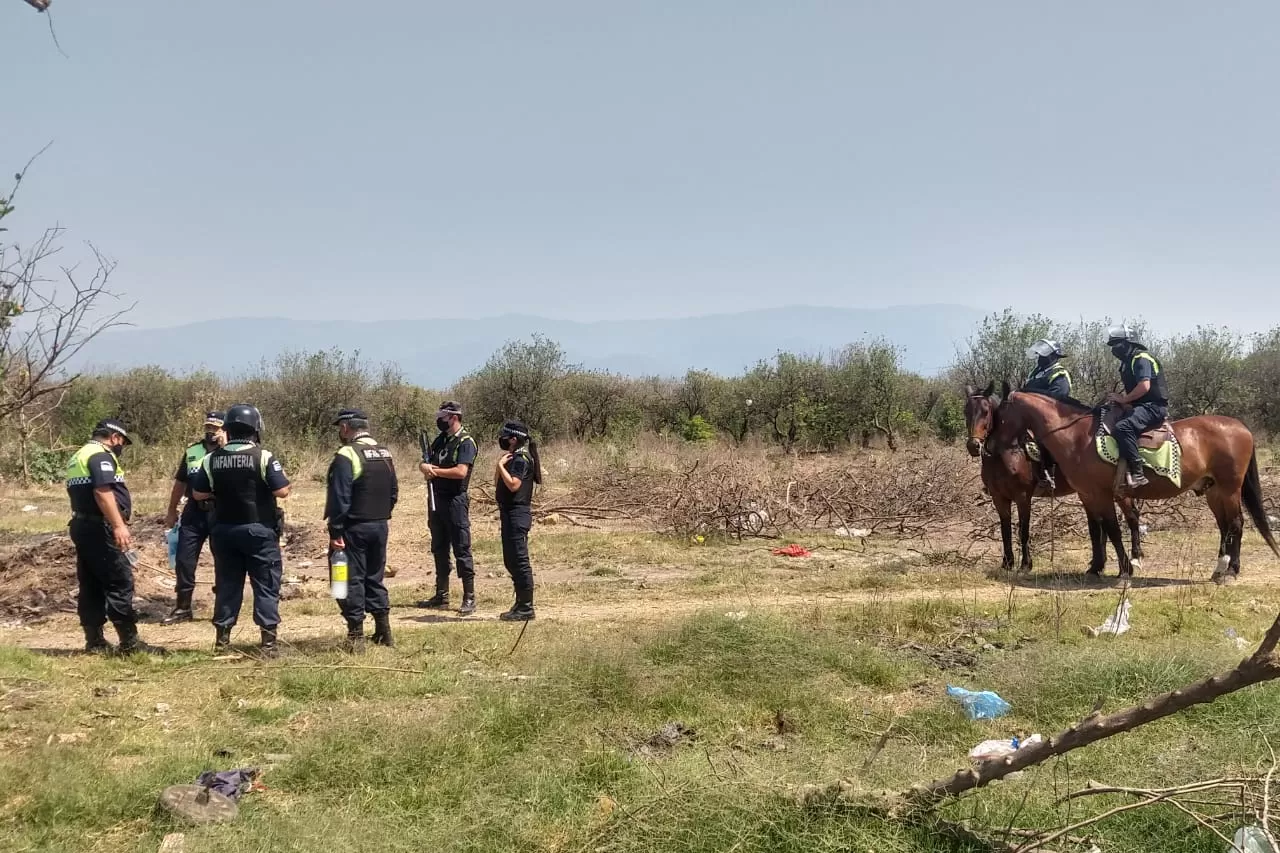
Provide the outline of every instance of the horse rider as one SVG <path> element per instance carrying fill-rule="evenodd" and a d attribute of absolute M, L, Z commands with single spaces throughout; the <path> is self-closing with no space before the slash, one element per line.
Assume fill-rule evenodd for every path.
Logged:
<path fill-rule="evenodd" d="M 1057 340 L 1039 339 L 1027 349 L 1027 355 L 1036 359 L 1036 364 L 1021 388 L 1025 392 L 1039 394 L 1063 401 L 1070 399 L 1072 394 L 1072 381 L 1069 371 L 1062 363 L 1065 354 Z M 1042 444 L 1039 448 L 1041 457 L 1040 480 L 1051 488 L 1056 488 L 1055 475 L 1058 466 Z"/>
<path fill-rule="evenodd" d="M 1137 332 L 1127 325 L 1109 327 L 1107 344 L 1120 363 L 1120 374 L 1125 393 L 1113 393 L 1108 396 L 1108 401 L 1127 408 L 1128 414 L 1115 424 L 1114 431 L 1120 454 L 1128 463 L 1128 481 L 1131 488 L 1137 488 L 1148 484 L 1139 450 L 1138 440 L 1141 434 L 1164 423 L 1168 416 L 1168 390 L 1167 379 L 1159 362 L 1138 339 Z"/>

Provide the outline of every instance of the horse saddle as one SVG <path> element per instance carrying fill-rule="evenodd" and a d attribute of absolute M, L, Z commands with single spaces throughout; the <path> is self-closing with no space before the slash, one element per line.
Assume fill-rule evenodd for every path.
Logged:
<path fill-rule="evenodd" d="M 1161 424 L 1140 434 L 1138 442 L 1140 448 L 1152 450 L 1159 449 L 1166 443 L 1174 439 L 1175 435 L 1171 421 L 1166 418 Z M 1117 422 L 1125 417 L 1126 413 L 1119 405 L 1105 407 L 1102 411 L 1100 430 L 1106 434 L 1114 436 L 1114 428 Z"/>

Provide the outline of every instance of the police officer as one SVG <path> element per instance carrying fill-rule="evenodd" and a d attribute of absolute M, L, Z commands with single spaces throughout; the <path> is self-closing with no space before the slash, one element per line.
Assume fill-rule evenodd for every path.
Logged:
<path fill-rule="evenodd" d="M 1141 434 L 1162 424 L 1168 417 L 1168 389 L 1166 377 L 1158 361 L 1138 339 L 1135 331 L 1126 324 L 1108 328 L 1108 344 L 1113 354 L 1120 362 L 1120 374 L 1125 393 L 1108 395 L 1109 401 L 1129 409 L 1129 414 L 1115 424 L 1114 433 L 1121 456 L 1127 461 L 1130 488 L 1137 488 L 1148 484 L 1138 446 L 1138 439 Z"/>
<path fill-rule="evenodd" d="M 370 436 L 368 415 L 357 409 L 344 409 L 334 422 L 343 445 L 336 453 L 328 470 L 325 515 L 332 549 L 344 549 L 348 559 L 348 594 L 337 603 L 348 627 L 348 640 L 352 651 L 361 651 L 364 643 L 364 623 L 366 611 L 373 615 L 375 629 L 371 639 L 377 645 L 393 646 L 389 618 L 390 602 L 384 583 L 389 521 L 398 499 L 398 485 L 391 452 Z"/>
<path fill-rule="evenodd" d="M 457 573 L 463 585 L 463 600 L 459 612 L 462 616 L 475 613 L 474 570 L 471 548 L 468 487 L 472 468 L 477 456 L 476 442 L 462 424 L 463 410 L 457 402 L 445 401 L 438 410 L 436 424 L 439 432 L 420 468 L 428 484 L 428 521 L 435 564 L 435 595 L 430 599 L 418 602 L 416 606 L 428 608 L 447 608 L 449 603 L 450 549 L 456 559 Z"/>
<path fill-rule="evenodd" d="M 1027 356 L 1036 358 L 1036 365 L 1024 383 L 1022 391 L 1041 394 L 1061 400 L 1070 399 L 1072 392 L 1072 380 L 1067 368 L 1061 363 L 1065 355 L 1058 342 L 1046 339 L 1041 339 L 1032 344 L 1027 352 Z"/>
<path fill-rule="evenodd" d="M 192 600 L 195 588 L 195 574 L 200 553 L 209 536 L 212 524 L 212 505 L 206 501 L 203 506 L 191 497 L 190 479 L 199 469 L 205 455 L 226 443 L 223 412 L 211 411 L 205 415 L 203 439 L 188 446 L 185 450 L 176 472 L 164 523 L 167 530 L 179 521 L 177 507 L 184 493 L 187 501 L 182 511 L 176 557 L 176 603 L 169 615 L 162 620 L 163 626 L 193 620 Z"/>
<path fill-rule="evenodd" d="M 495 467 L 495 493 L 499 510 L 504 563 L 512 579 L 515 593 L 515 602 L 511 609 L 500 614 L 499 619 L 506 621 L 526 621 L 536 618 L 533 603 L 533 577 L 528 548 L 528 536 L 532 525 L 531 500 L 535 484 L 541 484 L 541 470 L 536 443 L 531 440 L 527 426 L 518 421 L 508 421 L 502 428 L 498 441 L 502 454 Z"/>
<path fill-rule="evenodd" d="M 1031 345 L 1027 351 L 1027 356 L 1036 358 L 1036 365 L 1022 386 L 1023 392 L 1035 393 L 1061 400 L 1069 400 L 1072 394 L 1072 381 L 1068 369 L 1061 363 L 1065 355 L 1057 341 L 1041 339 Z M 1039 469 L 1040 479 L 1051 488 L 1056 488 L 1055 478 L 1057 466 L 1042 443 L 1039 447 L 1041 458 Z"/>
<path fill-rule="evenodd" d="M 104 635 L 104 625 L 109 619 L 118 634 L 120 654 L 135 652 L 163 653 L 163 649 L 151 646 L 139 639 L 136 614 L 133 608 L 134 584 L 132 565 L 127 555 L 132 544 L 128 523 L 131 516 L 131 497 L 119 459 L 124 447 L 132 443 L 126 429 L 118 420 L 108 419 L 97 424 L 89 441 L 72 456 L 66 468 L 66 486 L 72 511 L 69 533 L 77 553 L 78 613 L 84 632 L 87 652 L 113 652 Z"/>
<path fill-rule="evenodd" d="M 215 521 L 211 535 L 215 568 L 215 599 L 213 623 L 216 629 L 215 649 L 224 650 L 230 647 L 231 632 L 241 610 L 246 575 L 253 590 L 253 619 L 261 630 L 261 652 L 265 658 L 278 655 L 279 596 L 282 577 L 282 559 L 279 543 L 283 521 L 276 499 L 287 497 L 291 486 L 278 460 L 259 445 L 263 424 L 259 411 L 251 405 L 239 404 L 229 407 L 224 420 L 228 443 L 205 456 L 191 483 L 195 501 L 214 500 Z"/>

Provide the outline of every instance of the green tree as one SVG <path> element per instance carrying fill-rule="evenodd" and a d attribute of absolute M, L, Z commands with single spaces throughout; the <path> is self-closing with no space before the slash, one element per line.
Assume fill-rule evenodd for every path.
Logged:
<path fill-rule="evenodd" d="M 1244 414 L 1244 342 L 1239 335 L 1225 328 L 1200 326 L 1192 333 L 1172 338 L 1160 347 L 1170 395 L 1171 414 L 1174 418 L 1206 414 Z"/>
<path fill-rule="evenodd" d="M 1030 362 L 1025 351 L 1038 339 L 1050 337 L 1054 329 L 1052 321 L 1040 315 L 1018 315 L 1008 308 L 1001 313 L 985 317 L 976 332 L 958 352 L 954 368 L 954 378 L 958 386 L 969 385 L 984 387 L 990 382 L 1009 381 L 1015 388 L 1020 387 L 1029 372 Z"/>
<path fill-rule="evenodd" d="M 555 437 L 565 434 L 565 408 L 561 385 L 571 369 L 559 344 L 541 335 L 535 335 L 527 341 L 510 341 L 491 356 L 483 366 L 460 381 L 456 389 L 470 413 L 469 419 L 484 428 L 495 429 L 508 419 L 513 418 L 521 420 L 542 437 Z"/>

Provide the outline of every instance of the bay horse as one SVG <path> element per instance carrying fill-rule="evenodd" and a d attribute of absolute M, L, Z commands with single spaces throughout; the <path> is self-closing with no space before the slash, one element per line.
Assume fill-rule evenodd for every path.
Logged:
<path fill-rule="evenodd" d="M 1167 500 L 1189 490 L 1205 497 L 1220 529 L 1219 559 L 1212 578 L 1216 583 L 1227 583 L 1239 575 L 1244 506 L 1272 553 L 1280 554 L 1265 511 L 1253 437 L 1243 423 L 1231 417 L 1204 415 L 1173 421 L 1172 427 L 1181 447 L 1181 486 L 1159 475 L 1150 476 L 1150 483 L 1131 492 L 1133 497 L 1144 500 Z M 1132 577 L 1132 565 L 1123 548 L 1119 526 L 1113 509 L 1115 468 L 1100 458 L 1095 447 L 1095 410 L 1082 404 L 1067 403 L 1039 395 L 1015 392 L 1005 400 L 1000 414 L 1016 431 L 1031 430 L 1040 444 L 1051 452 L 1064 476 L 1079 495 L 1087 511 L 1099 517 L 1106 535 L 1116 551 L 1122 578 Z M 1098 576 L 1105 561 L 1105 542 L 1095 542 L 1089 573 Z"/>
<path fill-rule="evenodd" d="M 1029 543 L 1032 498 L 1038 494 L 1048 494 L 1047 490 L 1041 491 L 1034 465 L 1023 446 L 1024 430 L 1018 430 L 1000 416 L 1001 404 L 1011 394 L 1007 381 L 998 395 L 993 381 L 983 392 L 972 386 L 966 386 L 965 418 L 968 435 L 967 448 L 971 456 L 981 459 L 980 469 L 983 483 L 999 515 L 1003 548 L 1002 570 L 1013 570 L 1014 558 L 1012 543 L 1012 507 L 1017 506 L 1021 555 L 1020 572 L 1031 572 L 1033 563 Z M 1139 515 L 1133 500 L 1125 496 L 1117 500 L 1130 528 L 1132 560 L 1139 561 L 1142 557 Z M 1103 531 L 1099 518 L 1086 511 L 1090 539 L 1096 556 Z M 1065 497 L 1075 492 L 1065 476 L 1058 475 L 1052 497 Z"/>

